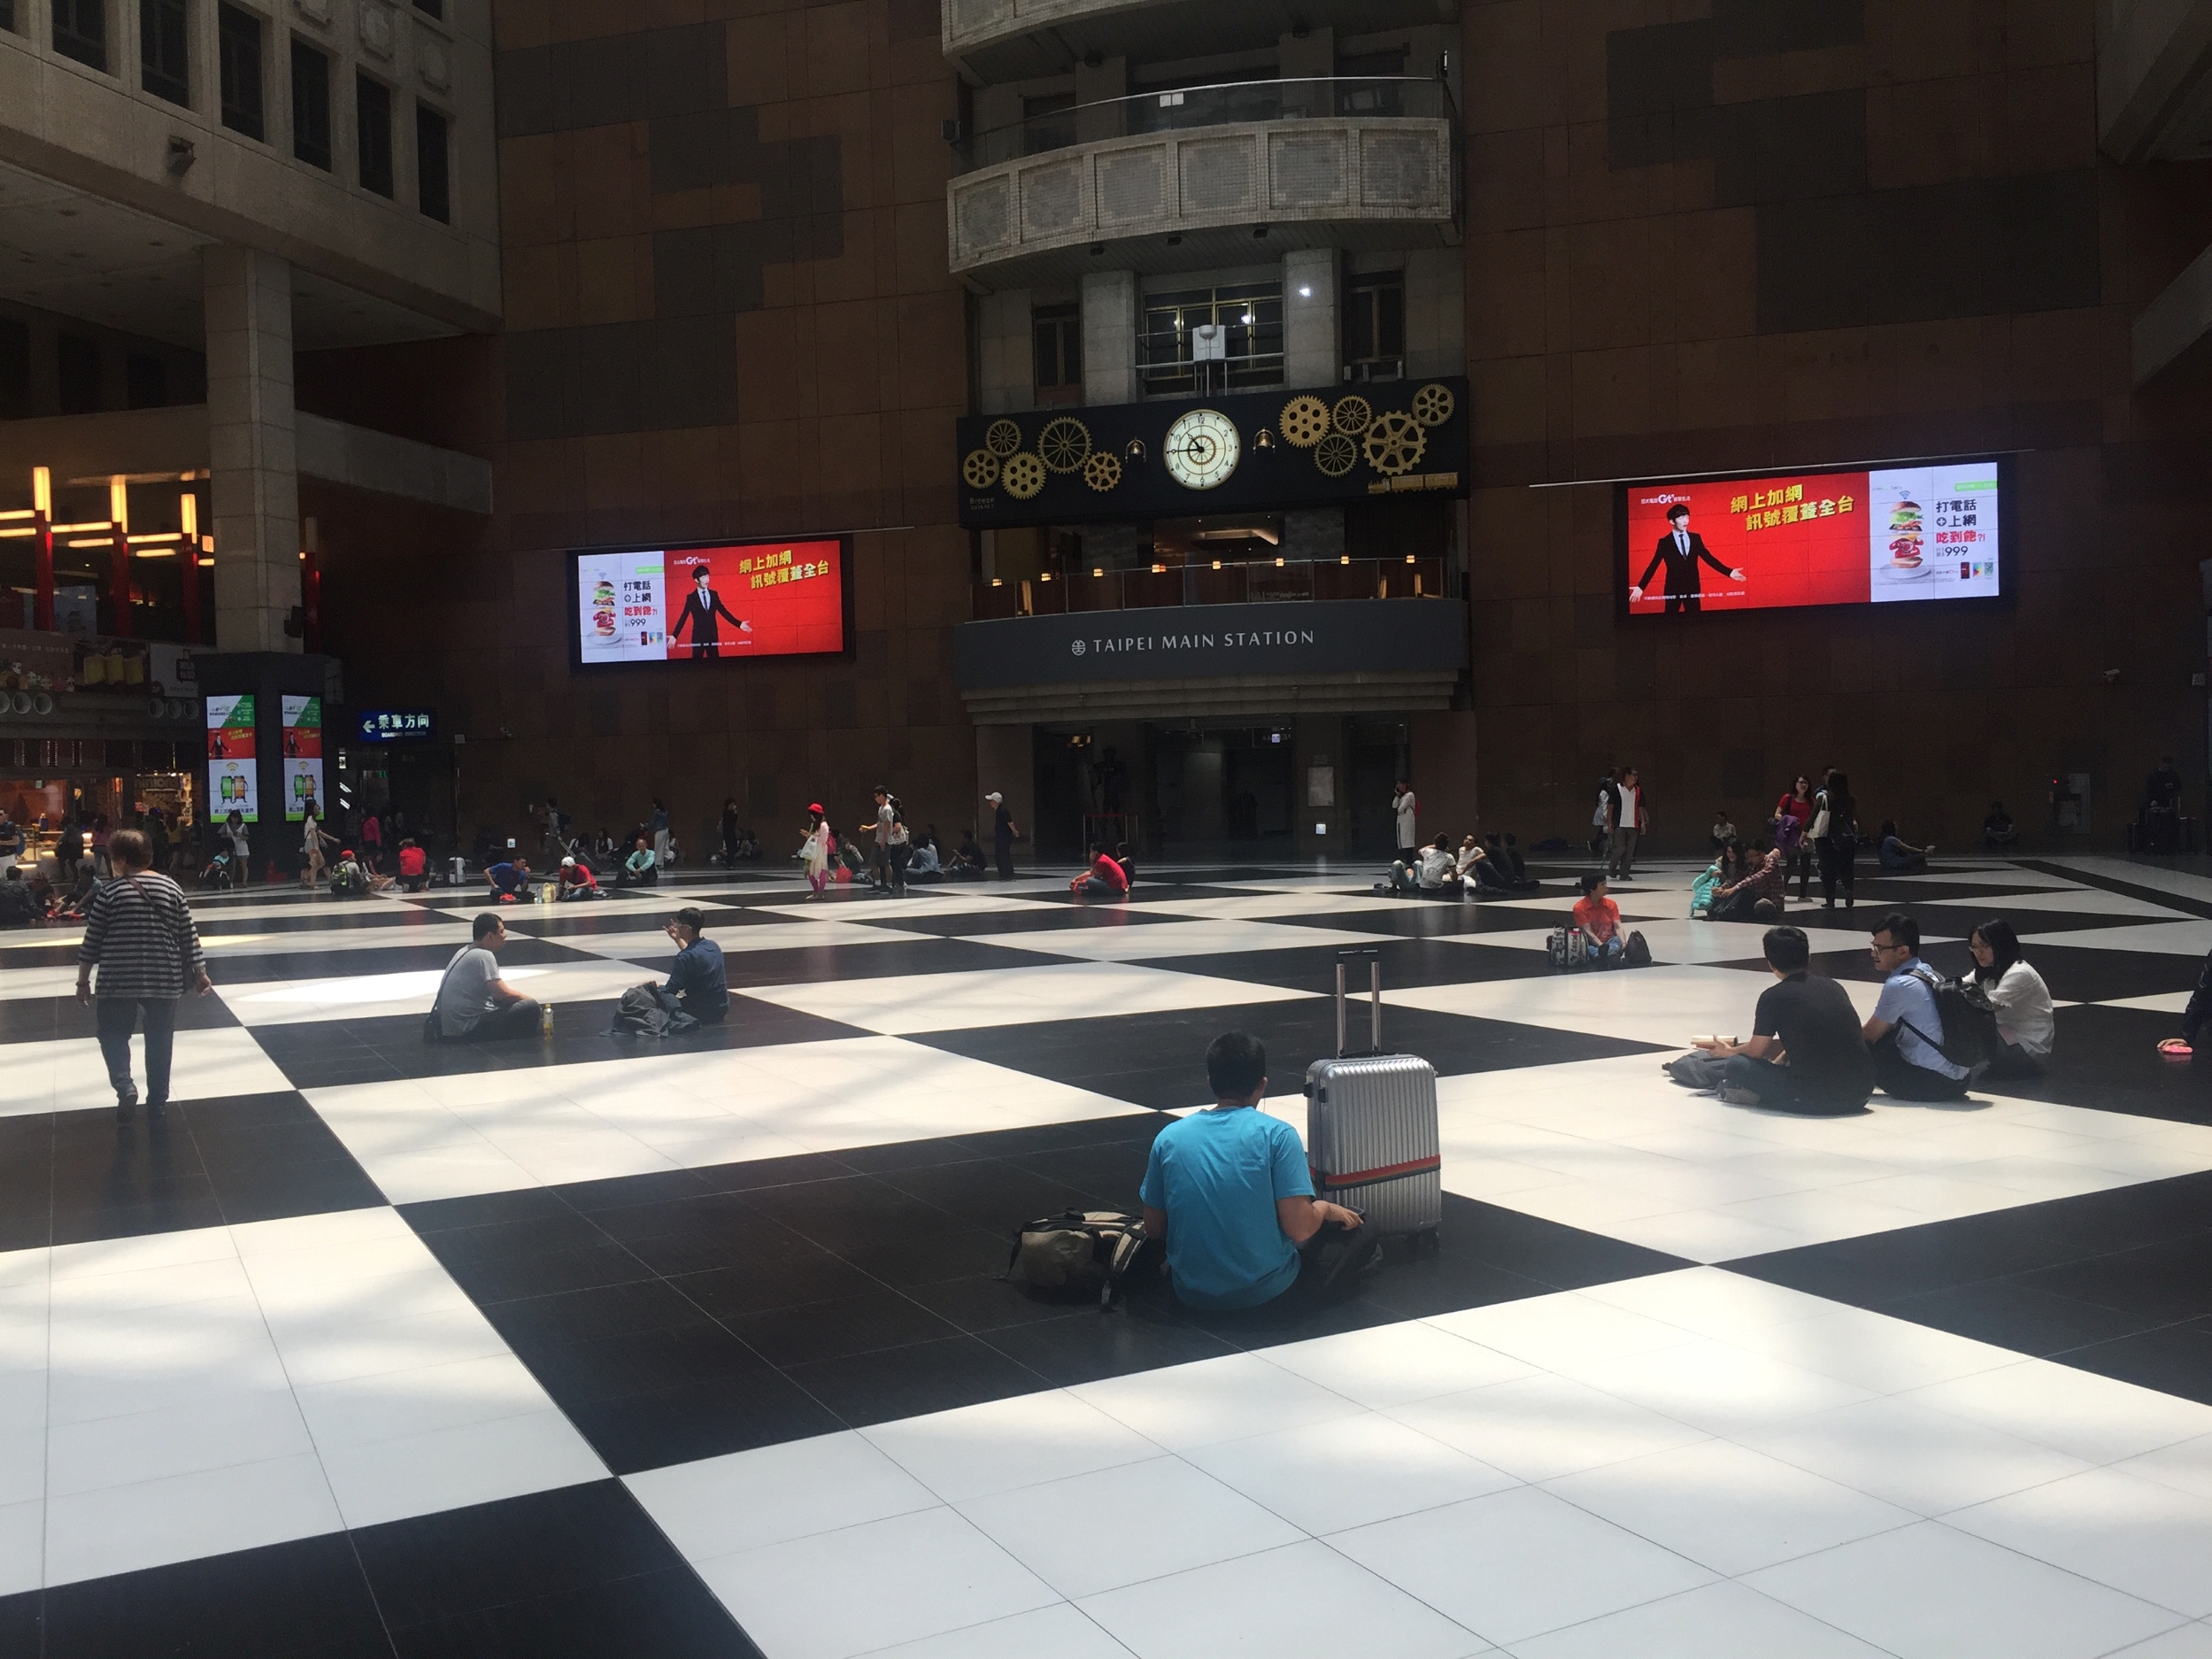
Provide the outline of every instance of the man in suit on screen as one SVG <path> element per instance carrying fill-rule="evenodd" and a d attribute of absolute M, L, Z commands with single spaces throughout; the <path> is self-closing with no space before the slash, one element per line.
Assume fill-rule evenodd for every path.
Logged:
<path fill-rule="evenodd" d="M 721 644 L 718 618 L 728 621 L 737 632 L 751 632 L 750 624 L 731 613 L 711 585 L 711 567 L 703 562 L 693 568 L 694 590 L 687 598 L 668 636 L 672 643 L 681 638 L 688 624 L 691 636 L 691 655 L 695 658 L 719 658 Z"/>
<path fill-rule="evenodd" d="M 1711 554 L 1702 538 L 1689 529 L 1690 509 L 1678 502 L 1669 509 L 1669 530 L 1660 539 L 1641 579 L 1629 590 L 1631 602 L 1642 599 L 1662 563 L 1665 567 L 1665 613 L 1695 613 L 1700 609 L 1699 562 L 1736 581 L 1744 581 L 1744 571 L 1729 567 Z"/>

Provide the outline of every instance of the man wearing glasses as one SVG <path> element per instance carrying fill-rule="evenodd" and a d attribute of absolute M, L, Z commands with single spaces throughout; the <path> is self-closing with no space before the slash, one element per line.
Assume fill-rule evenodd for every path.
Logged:
<path fill-rule="evenodd" d="M 1886 979 L 1875 1010 L 1862 1027 L 1878 1086 L 1893 1098 L 1928 1101 L 1953 1100 L 1966 1094 L 1969 1070 L 1946 1059 L 1940 1049 L 1945 1035 L 1933 986 L 1934 976 L 1919 959 L 1920 931 L 1915 921 L 1900 912 L 1885 916 L 1871 935 L 1870 955 Z"/>

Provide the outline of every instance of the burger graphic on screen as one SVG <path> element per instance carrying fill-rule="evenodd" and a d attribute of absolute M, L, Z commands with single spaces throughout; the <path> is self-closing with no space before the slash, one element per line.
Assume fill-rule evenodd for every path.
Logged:
<path fill-rule="evenodd" d="M 1889 526 L 1891 566 L 1898 571 L 1916 571 L 1923 563 L 1922 546 L 1923 539 L 1922 510 L 1918 504 L 1908 499 L 1901 499 L 1892 506 Z"/>
<path fill-rule="evenodd" d="M 603 579 L 597 581 L 591 601 L 591 608 L 595 635 L 602 640 L 613 639 L 617 630 L 617 612 L 615 589 L 610 581 Z"/>

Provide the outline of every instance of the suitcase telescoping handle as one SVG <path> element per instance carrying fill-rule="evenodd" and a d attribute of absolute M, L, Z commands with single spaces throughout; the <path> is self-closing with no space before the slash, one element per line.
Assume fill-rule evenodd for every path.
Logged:
<path fill-rule="evenodd" d="M 1339 1059 L 1347 1056 L 1347 958 L 1364 957 L 1368 960 L 1370 1002 L 1370 1046 L 1367 1053 L 1379 1054 L 1382 1051 L 1382 1014 L 1379 948 L 1371 946 L 1340 950 L 1337 953 L 1336 975 L 1336 996 L 1337 1054 Z"/>

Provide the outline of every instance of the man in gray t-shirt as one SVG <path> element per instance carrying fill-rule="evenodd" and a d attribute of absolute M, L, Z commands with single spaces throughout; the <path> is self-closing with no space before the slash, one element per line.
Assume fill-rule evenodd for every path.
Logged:
<path fill-rule="evenodd" d="M 500 978 L 495 953 L 508 941 L 500 915 L 487 911 L 474 918 L 472 944 L 458 953 L 446 969 L 433 1002 L 442 1036 L 448 1040 L 495 1040 L 535 1035 L 541 1025 L 541 1005 L 514 991 Z"/>

